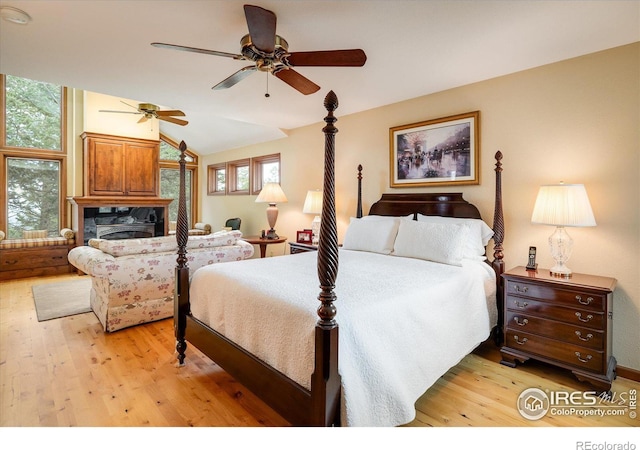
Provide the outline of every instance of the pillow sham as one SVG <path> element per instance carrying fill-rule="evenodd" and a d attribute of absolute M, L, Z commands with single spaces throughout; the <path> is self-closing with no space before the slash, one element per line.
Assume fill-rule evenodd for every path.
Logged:
<path fill-rule="evenodd" d="M 478 259 L 479 256 L 484 261 L 485 248 L 489 241 L 493 236 L 494 232 L 482 219 L 460 218 L 437 216 L 429 216 L 418 213 L 417 218 L 419 222 L 454 224 L 468 224 L 470 228 L 467 240 L 464 247 L 464 257 L 470 259 Z"/>
<path fill-rule="evenodd" d="M 461 223 L 444 223 L 409 221 L 400 221 L 398 232 L 394 244 L 393 255 L 421 259 L 450 265 L 461 266 L 464 255 L 464 248 L 470 229 L 469 224 Z"/>
<path fill-rule="evenodd" d="M 405 216 L 397 216 L 375 215 L 371 215 L 363 216 L 362 219 L 365 220 L 385 220 L 404 219 L 408 219 L 412 220 L 414 219 L 414 215 L 412 212 L 412 214 Z"/>
<path fill-rule="evenodd" d="M 397 218 L 393 218 L 393 220 L 378 220 L 351 218 L 350 223 L 346 231 L 343 246 L 344 249 L 351 250 L 365 251 L 386 254 L 390 254 L 393 250 L 394 243 L 398 229 L 399 224 L 401 220 Z"/>

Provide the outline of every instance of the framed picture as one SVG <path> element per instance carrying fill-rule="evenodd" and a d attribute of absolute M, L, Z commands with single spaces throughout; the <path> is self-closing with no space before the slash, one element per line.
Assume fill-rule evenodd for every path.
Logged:
<path fill-rule="evenodd" d="M 479 111 L 467 113 L 401 126 L 390 128 L 390 187 L 411 187 L 445 185 L 479 184 L 479 162 L 480 158 L 479 139 Z"/>
<path fill-rule="evenodd" d="M 312 244 L 312 230 L 306 229 L 301 231 L 297 231 L 297 236 L 296 243 Z"/>

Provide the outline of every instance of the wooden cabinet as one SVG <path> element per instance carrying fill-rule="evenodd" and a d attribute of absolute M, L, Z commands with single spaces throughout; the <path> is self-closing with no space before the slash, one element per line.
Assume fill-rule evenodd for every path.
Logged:
<path fill-rule="evenodd" d="M 120 137 L 91 133 L 83 133 L 84 163 L 84 183 L 86 196 L 152 196 L 157 197 L 159 193 L 159 141 Z"/>
<path fill-rule="evenodd" d="M 612 353 L 612 334 L 613 324 L 612 301 L 616 280 L 612 278 L 573 273 L 571 278 L 558 278 L 551 275 L 548 270 L 528 271 L 523 267 L 517 267 L 504 273 L 504 330 L 505 342 L 501 350 L 502 358 L 501 363 L 514 368 L 517 361 L 524 362 L 530 358 L 553 364 L 569 370 L 580 380 L 589 382 L 599 390 L 609 391 L 615 375 L 616 361 Z"/>
<path fill-rule="evenodd" d="M 67 257 L 68 252 L 74 245 L 59 245 L 57 246 L 32 247 L 16 248 L 3 248 L 0 252 L 0 279 L 2 281 L 29 277 L 55 275 L 73 272 L 73 266 L 69 264 Z"/>
<path fill-rule="evenodd" d="M 290 249 L 290 254 L 302 253 L 305 252 L 313 251 L 317 251 L 318 247 L 316 245 L 301 243 L 291 243 L 293 242 L 289 243 Z"/>

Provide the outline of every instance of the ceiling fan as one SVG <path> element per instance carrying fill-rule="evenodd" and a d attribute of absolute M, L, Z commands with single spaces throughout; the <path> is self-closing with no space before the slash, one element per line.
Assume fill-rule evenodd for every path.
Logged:
<path fill-rule="evenodd" d="M 141 114 L 143 115 L 137 123 L 143 123 L 149 119 L 154 118 L 183 126 L 188 124 L 188 121 L 176 118 L 171 116 L 185 116 L 185 113 L 179 110 L 162 110 L 156 105 L 148 103 L 141 103 L 136 107 L 125 102 L 121 101 L 124 104 L 136 110 L 137 111 L 98 110 L 101 112 L 134 114 Z"/>
<path fill-rule="evenodd" d="M 158 42 L 150 43 L 155 47 L 164 48 L 231 58 L 238 60 L 253 61 L 253 65 L 243 67 L 229 77 L 214 86 L 214 90 L 230 88 L 256 71 L 269 72 L 303 94 L 307 95 L 318 91 L 320 87 L 293 69 L 293 67 L 312 66 L 326 66 L 359 67 L 364 65 L 366 61 L 366 54 L 360 49 L 295 52 L 289 53 L 287 40 L 276 34 L 276 16 L 273 12 L 257 6 L 244 5 L 244 11 L 249 33 L 241 39 L 241 54 L 236 54 Z"/>

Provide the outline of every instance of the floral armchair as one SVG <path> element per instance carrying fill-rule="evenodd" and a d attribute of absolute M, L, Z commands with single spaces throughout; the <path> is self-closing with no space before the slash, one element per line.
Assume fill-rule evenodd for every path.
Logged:
<path fill-rule="evenodd" d="M 92 277 L 91 307 L 106 331 L 115 331 L 126 327 L 167 318 L 173 315 L 174 280 L 177 254 L 176 236 L 165 236 L 152 238 L 117 240 L 90 239 L 88 246 L 77 247 L 69 252 L 69 260 L 71 264 Z M 253 246 L 239 238 L 243 235 L 238 231 L 225 231 L 201 236 L 189 236 L 187 251 L 188 265 L 192 272 L 206 265 L 250 258 L 254 252 Z"/>

